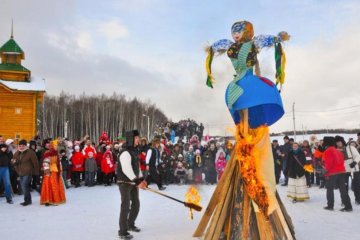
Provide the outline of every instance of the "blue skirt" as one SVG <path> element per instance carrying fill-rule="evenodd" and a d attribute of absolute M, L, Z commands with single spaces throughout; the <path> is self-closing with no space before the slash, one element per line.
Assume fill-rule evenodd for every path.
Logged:
<path fill-rule="evenodd" d="M 256 128 L 262 125 L 270 126 L 277 121 L 283 116 L 284 112 L 283 106 L 280 94 L 276 86 L 273 82 L 266 78 L 260 77 L 253 75 L 252 70 L 248 70 L 245 76 L 236 83 L 236 84 L 243 89 L 243 93 L 236 101 L 233 105 L 229 110 L 236 125 L 241 121 L 240 112 L 241 110 L 248 109 L 249 119 L 249 124 L 251 128 Z M 227 104 L 227 97 L 229 90 L 229 86 L 227 87 L 225 100 Z"/>

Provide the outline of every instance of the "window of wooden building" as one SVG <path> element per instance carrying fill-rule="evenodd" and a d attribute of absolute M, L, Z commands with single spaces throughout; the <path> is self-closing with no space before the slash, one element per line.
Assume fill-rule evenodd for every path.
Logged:
<path fill-rule="evenodd" d="M 15 114 L 22 114 L 22 108 L 15 108 Z"/>

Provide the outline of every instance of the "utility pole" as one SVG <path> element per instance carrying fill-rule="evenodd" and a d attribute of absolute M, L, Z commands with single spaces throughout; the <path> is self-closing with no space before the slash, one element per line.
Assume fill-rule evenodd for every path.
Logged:
<path fill-rule="evenodd" d="M 295 143 L 296 141 L 296 132 L 295 117 L 295 102 L 293 102 L 292 110 L 293 114 L 293 124 L 294 138 Z"/>
<path fill-rule="evenodd" d="M 68 131 L 68 125 L 69 121 L 65 121 L 64 128 L 64 138 L 67 138 L 68 137 L 68 133 L 67 135 Z"/>
<path fill-rule="evenodd" d="M 147 117 L 147 137 L 149 143 L 150 141 L 150 119 L 149 115 L 143 114 L 143 117 Z"/>

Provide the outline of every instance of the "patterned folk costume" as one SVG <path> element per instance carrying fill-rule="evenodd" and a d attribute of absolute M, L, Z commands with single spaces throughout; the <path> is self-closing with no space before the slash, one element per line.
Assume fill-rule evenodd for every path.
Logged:
<path fill-rule="evenodd" d="M 61 173 L 62 169 L 55 142 L 52 142 L 50 150 L 46 151 L 44 154 L 43 166 L 44 172 L 42 186 L 41 190 L 40 203 L 42 205 L 56 205 L 61 204 L 66 202 L 65 191 L 64 185 Z"/>
<path fill-rule="evenodd" d="M 285 32 L 280 32 L 277 36 L 267 35 L 254 36 L 253 26 L 249 21 L 240 21 L 233 24 L 231 31 L 235 43 L 226 39 L 219 40 L 209 47 L 206 62 L 206 69 L 208 74 L 207 85 L 213 88 L 214 78 L 211 73 L 211 64 L 215 53 L 227 53 L 236 72 L 234 78 L 227 87 L 225 101 L 236 126 L 236 144 L 231 157 L 193 237 L 200 237 L 204 235 L 204 240 L 217 239 L 271 239 L 295 239 L 291 218 L 288 216 L 276 190 L 273 160 L 268 127 L 280 119 L 284 113 L 280 92 L 284 79 L 285 56 L 282 48 L 281 43 L 289 39 L 289 35 Z M 262 48 L 275 46 L 276 74 L 276 84 L 266 78 L 260 76 L 260 71 L 257 58 L 257 54 Z"/>

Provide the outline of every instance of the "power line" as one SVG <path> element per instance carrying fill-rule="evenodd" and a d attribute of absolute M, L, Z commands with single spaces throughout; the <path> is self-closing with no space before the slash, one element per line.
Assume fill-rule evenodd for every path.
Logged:
<path fill-rule="evenodd" d="M 349 109 L 354 108 L 360 107 L 360 105 L 354 105 L 352 106 L 344 107 L 340 108 L 325 110 L 298 110 L 295 112 L 310 113 L 318 113 L 329 112 L 333 112 L 345 110 Z M 291 109 L 290 111 L 286 111 L 285 115 L 286 114 L 292 114 L 292 113 Z"/>

